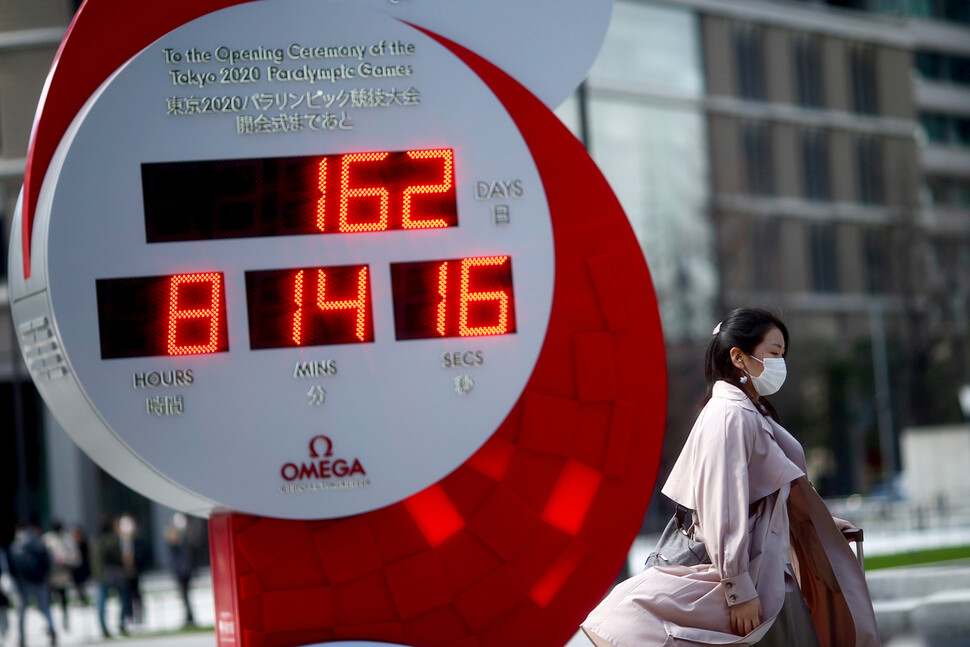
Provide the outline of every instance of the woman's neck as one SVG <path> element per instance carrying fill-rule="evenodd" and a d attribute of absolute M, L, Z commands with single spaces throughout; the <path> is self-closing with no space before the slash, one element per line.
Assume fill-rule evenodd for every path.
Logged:
<path fill-rule="evenodd" d="M 751 400 L 757 404 L 760 400 L 760 396 L 757 391 L 754 387 L 749 377 L 749 379 L 741 383 L 741 387 L 744 392 Z"/>

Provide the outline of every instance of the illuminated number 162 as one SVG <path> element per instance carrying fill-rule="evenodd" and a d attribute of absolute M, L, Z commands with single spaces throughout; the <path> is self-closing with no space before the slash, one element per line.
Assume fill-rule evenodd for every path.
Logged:
<path fill-rule="evenodd" d="M 333 232 L 333 226 L 328 221 L 328 213 L 334 197 L 328 187 L 334 173 L 329 170 L 332 161 L 338 166 L 337 200 L 338 224 L 336 231 L 347 233 L 384 231 L 390 229 L 430 229 L 454 226 L 454 192 L 455 188 L 454 153 L 452 149 L 409 150 L 404 153 L 374 152 L 322 157 L 317 164 L 316 186 L 320 193 L 316 206 L 316 226 L 319 232 Z M 451 196 L 431 208 L 431 214 L 415 206 L 415 196 Z M 402 178 L 415 171 L 415 163 L 421 173 L 415 183 L 404 186 Z M 394 182 L 388 182 L 389 178 L 399 178 Z"/>

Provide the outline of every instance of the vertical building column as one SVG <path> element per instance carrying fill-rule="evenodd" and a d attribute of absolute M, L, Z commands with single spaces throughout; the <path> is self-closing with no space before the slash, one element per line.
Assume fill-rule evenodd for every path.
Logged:
<path fill-rule="evenodd" d="M 59 520 L 67 526 L 77 523 L 82 525 L 89 533 L 97 529 L 98 504 L 96 491 L 92 485 L 97 482 L 94 465 L 78 448 L 45 406 L 42 418 L 42 428 L 45 435 L 45 444 L 49 494 L 50 516 Z"/>

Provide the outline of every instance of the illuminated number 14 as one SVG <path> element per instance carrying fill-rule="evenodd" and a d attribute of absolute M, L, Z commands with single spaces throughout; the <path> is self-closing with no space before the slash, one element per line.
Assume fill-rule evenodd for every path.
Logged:
<path fill-rule="evenodd" d="M 317 290 L 316 307 L 323 312 L 342 310 L 351 310 L 356 311 L 354 336 L 361 341 L 366 341 L 366 317 L 368 269 L 365 265 L 359 269 L 357 277 L 357 290 L 355 298 L 340 300 L 328 300 L 326 292 L 327 278 L 326 272 L 322 268 L 317 268 Z M 293 300 L 298 309 L 294 312 L 292 322 L 292 340 L 296 346 L 303 345 L 304 316 L 305 302 L 304 296 L 305 270 L 300 270 L 295 274 Z"/>

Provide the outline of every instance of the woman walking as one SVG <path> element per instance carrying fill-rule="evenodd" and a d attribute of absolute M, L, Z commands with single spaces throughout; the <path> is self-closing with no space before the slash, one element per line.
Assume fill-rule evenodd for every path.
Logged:
<path fill-rule="evenodd" d="M 692 536 L 705 544 L 710 563 L 692 565 L 655 565 L 618 585 L 581 625 L 596 647 L 667 647 L 679 645 L 758 645 L 764 647 L 877 647 L 879 643 L 872 606 L 862 570 L 840 530 L 852 525 L 832 517 L 807 478 L 804 452 L 797 440 L 778 423 L 778 415 L 765 397 L 778 391 L 786 376 L 787 328 L 778 318 L 763 309 L 738 308 L 714 329 L 706 354 L 707 400 L 662 491 L 666 496 L 693 513 Z"/>

